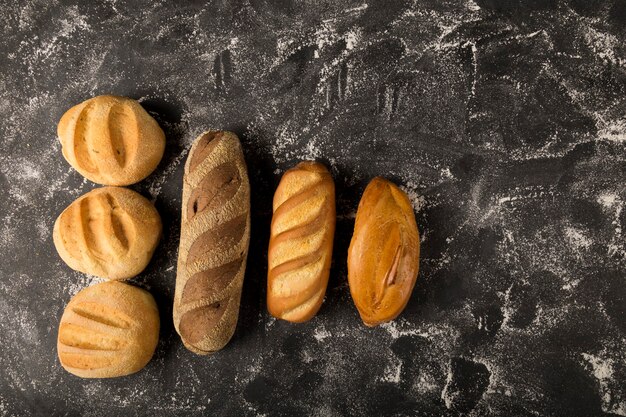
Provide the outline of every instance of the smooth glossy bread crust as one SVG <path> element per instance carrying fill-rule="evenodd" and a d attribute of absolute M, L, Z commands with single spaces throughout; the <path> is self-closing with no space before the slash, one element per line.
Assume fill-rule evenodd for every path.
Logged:
<path fill-rule="evenodd" d="M 62 117 L 58 125 L 57 133 L 62 146 L 63 157 L 83 176 L 96 183 L 106 185 L 130 185 L 143 179 L 153 172 L 163 156 L 165 145 L 165 134 L 158 124 L 143 108 L 137 101 L 128 98 L 108 95 L 102 95 L 85 101 L 69 109 Z"/>
<path fill-rule="evenodd" d="M 117 187 L 103 187 L 94 190 L 80 197 L 64 210 L 56 220 L 53 231 L 53 240 L 58 253 L 68 266 L 77 271 L 113 280 L 122 280 L 132 278 L 145 269 L 149 262 L 161 236 L 162 226 L 160 217 L 154 206 L 144 197 L 129 189 Z"/>
<path fill-rule="evenodd" d="M 200 135 L 194 142 L 185 166 L 182 207 L 181 233 L 173 314 L 175 327 L 186 347 L 197 354 L 208 354 L 223 348 L 231 338 L 236 328 L 250 236 L 250 189 L 246 166 L 240 142 L 234 133 L 223 131 L 209 131 Z"/>
<path fill-rule="evenodd" d="M 293 322 L 307 321 L 317 313 L 323 301 L 329 277 L 336 218 L 334 181 L 325 166 L 317 162 L 305 161 L 285 173 L 274 195 L 272 224 L 268 255 L 268 276 L 267 299 L 268 312 L 277 318 Z"/>
<path fill-rule="evenodd" d="M 351 295 L 364 323 L 369 326 L 373 326 L 390 321 L 397 317 L 405 307 L 410 297 L 418 275 L 420 246 L 419 235 L 412 205 L 406 194 L 394 184 L 384 179 L 377 177 L 372 180 L 363 193 L 356 216 L 354 232 L 348 252 L 348 277 Z"/>
<path fill-rule="evenodd" d="M 69 372 L 82 378 L 107 378 L 123 376 L 137 372 L 149 362 L 157 346 L 159 331 L 159 314 L 154 298 L 147 291 L 124 283 L 112 281 L 98 284 L 85 288 L 73 297 L 65 309 L 59 325 L 57 346 L 58 356 L 62 366 Z"/>

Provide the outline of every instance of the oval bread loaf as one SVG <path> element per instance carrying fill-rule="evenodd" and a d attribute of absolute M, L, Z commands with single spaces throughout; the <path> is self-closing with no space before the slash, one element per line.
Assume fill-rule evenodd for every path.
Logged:
<path fill-rule="evenodd" d="M 162 226 L 160 217 L 154 206 L 144 197 L 129 189 L 117 187 L 103 187 L 91 191 L 78 198 L 60 214 L 55 223 L 53 231 L 53 240 L 58 253 L 68 266 L 75 270 L 100 277 L 115 280 L 127 279 L 139 274 L 148 264 L 161 236 Z"/>
<path fill-rule="evenodd" d="M 270 239 L 268 255 L 268 273 L 267 304 L 269 312 L 275 317 L 292 322 L 302 322 L 310 319 L 317 313 L 323 301 L 329 277 L 336 219 L 335 206 L 335 187 L 330 172 L 320 163 L 306 161 L 287 171 L 283 176 L 274 196 Z"/>
<path fill-rule="evenodd" d="M 234 133 L 223 131 L 209 131 L 200 135 L 193 144 L 185 166 L 183 190 L 181 230 L 173 315 L 175 327 L 186 347 L 197 354 L 208 354 L 223 348 L 231 338 L 236 328 L 248 249 L 250 230 L 250 190 L 246 166 L 240 142 Z"/>
<path fill-rule="evenodd" d="M 348 252 L 348 277 L 351 295 L 364 323 L 369 326 L 374 326 L 394 319 L 403 311 L 410 297 L 417 278 L 419 263 L 419 236 L 412 205 L 406 194 L 394 184 L 382 178 L 374 178 L 366 188 L 358 207 L 353 235 Z"/>
<path fill-rule="evenodd" d="M 127 185 L 135 183 L 143 179 L 153 172 L 162 158 L 165 146 L 165 136 L 158 124 L 143 108 L 136 100 L 110 95 L 104 95 L 89 99 L 69 109 L 60 120 L 57 131 L 65 159 L 82 175 L 93 182 L 106 185 Z"/>
<path fill-rule="evenodd" d="M 145 290 L 121 282 L 105 282 L 85 288 L 73 297 L 66 307 L 60 322 L 57 345 L 58 355 L 62 366 L 69 372 L 82 378 L 106 378 L 123 376 L 139 371 L 149 362 L 157 346 L 160 323 L 158 309 L 153 297 Z"/>

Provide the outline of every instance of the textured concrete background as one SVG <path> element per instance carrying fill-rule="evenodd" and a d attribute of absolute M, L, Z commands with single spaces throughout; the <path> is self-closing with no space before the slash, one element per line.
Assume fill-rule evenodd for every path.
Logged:
<path fill-rule="evenodd" d="M 164 1 L 69 2 L 28 0 L 2 5 L 0 17 L 0 415 L 214 415 L 409 416 L 413 415 L 592 416 L 626 415 L 626 209 L 626 4 L 625 0 L 515 1 L 473 0 L 331 1 L 260 0 L 168 3 Z M 81 380 L 63 371 L 56 358 L 56 331 L 64 306 L 75 292 L 95 281 L 64 266 L 53 247 L 50 230 L 57 215 L 73 200 L 94 187 L 62 160 L 55 124 L 70 106 L 104 92 L 137 98 L 167 131 L 167 153 L 155 173 L 133 188 L 155 201 L 164 221 L 164 238 L 147 270 L 133 281 L 156 296 L 162 316 L 161 338 L 153 361 L 137 375 L 113 380 Z M 253 186 L 253 234 L 238 331 L 226 349 L 211 357 L 197 357 L 184 349 L 172 327 L 171 315 L 179 227 L 183 162 L 194 137 L 209 127 L 235 130 L 242 139 Z M 337 184 L 338 222 L 334 262 L 327 297 L 318 316 L 307 324 L 291 325 L 270 319 L 263 300 L 272 194 L 282 172 L 304 158 L 316 158 L 330 165 Z M 371 330 L 362 325 L 350 298 L 346 277 L 346 253 L 361 192 L 370 178 L 380 174 L 401 184 L 413 201 L 422 239 L 421 271 L 411 302 L 398 321 Z"/>

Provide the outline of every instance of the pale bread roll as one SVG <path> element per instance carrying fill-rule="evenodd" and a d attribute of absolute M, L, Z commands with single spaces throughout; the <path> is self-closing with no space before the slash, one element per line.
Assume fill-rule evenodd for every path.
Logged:
<path fill-rule="evenodd" d="M 158 124 L 143 108 L 137 101 L 129 98 L 107 95 L 102 95 L 87 100 L 69 109 L 61 118 L 57 130 L 58 136 L 61 143 L 63 156 L 83 176 L 96 183 L 106 185 L 129 185 L 140 181 L 152 173 L 159 163 L 163 155 L 165 147 L 165 134 Z"/>
<path fill-rule="evenodd" d="M 117 187 L 103 187 L 91 191 L 78 198 L 60 214 L 55 223 L 53 231 L 53 240 L 58 253 L 68 266 L 77 271 L 113 280 L 122 280 L 136 276 L 147 266 L 160 239 L 162 228 L 161 219 L 155 207 L 144 197 L 129 189 Z"/>
<path fill-rule="evenodd" d="M 250 189 L 246 166 L 240 142 L 234 133 L 223 131 L 209 131 L 200 135 L 193 144 L 185 165 L 182 204 L 181 232 L 173 314 L 175 327 L 186 347 L 197 354 L 209 354 L 221 349 L 229 342 L 236 328 L 250 236 Z"/>
<path fill-rule="evenodd" d="M 268 276 L 267 299 L 268 312 L 277 318 L 293 322 L 307 321 L 317 313 L 323 301 L 329 277 L 336 219 L 335 206 L 335 189 L 332 176 L 325 166 L 317 162 L 305 161 L 285 173 L 275 193 L 273 203 L 273 214 L 268 255 Z"/>
<path fill-rule="evenodd" d="M 151 294 L 144 290 L 121 282 L 104 282 L 83 289 L 71 299 L 64 312 L 60 322 L 57 345 L 58 356 L 62 366 L 69 372 L 82 378 L 107 378 L 123 376 L 137 372 L 149 362 L 157 346 L 160 322 L 157 306 Z"/>

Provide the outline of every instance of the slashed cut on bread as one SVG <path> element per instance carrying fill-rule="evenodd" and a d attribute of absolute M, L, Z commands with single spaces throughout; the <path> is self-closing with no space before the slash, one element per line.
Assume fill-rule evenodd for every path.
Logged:
<path fill-rule="evenodd" d="M 301 322 L 309 320 L 318 312 L 324 298 L 329 276 L 331 261 L 336 218 L 335 207 L 335 189 L 332 176 L 325 166 L 317 162 L 305 161 L 285 173 L 274 195 L 270 242 L 268 254 L 268 273 L 267 304 L 269 312 L 277 318 L 293 322 Z"/>
<path fill-rule="evenodd" d="M 181 232 L 173 315 L 175 327 L 186 347 L 197 354 L 209 354 L 221 349 L 229 342 L 236 328 L 250 236 L 250 189 L 246 166 L 240 142 L 235 134 L 227 131 L 209 131 L 200 135 L 193 144 L 185 166 L 182 205 Z"/>

